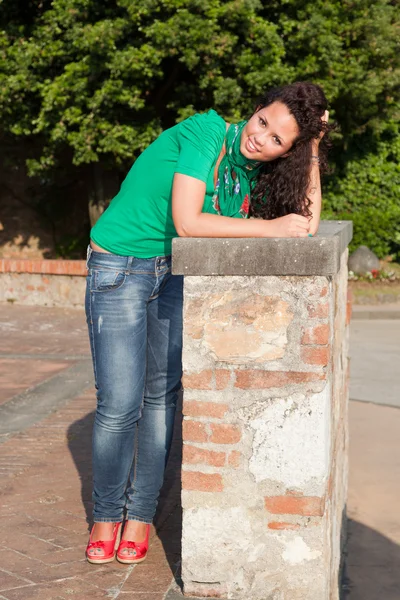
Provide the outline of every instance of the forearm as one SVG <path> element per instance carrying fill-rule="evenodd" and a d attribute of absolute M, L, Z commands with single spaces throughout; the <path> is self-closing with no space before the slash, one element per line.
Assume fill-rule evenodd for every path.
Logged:
<path fill-rule="evenodd" d="M 291 214 L 270 220 L 235 218 L 201 212 L 204 200 L 205 188 L 204 182 L 183 174 L 177 173 L 174 178 L 172 198 L 172 212 L 173 220 L 177 234 L 181 237 L 247 238 L 254 237 L 306 237 L 309 233 L 309 222 L 307 217 L 296 214 Z"/>
<path fill-rule="evenodd" d="M 273 221 L 267 221 L 256 219 L 242 219 L 204 213 L 201 213 L 183 225 L 178 232 L 181 237 L 226 237 L 232 238 L 255 237 L 274 237 Z"/>
<path fill-rule="evenodd" d="M 319 225 L 322 201 L 320 174 L 319 165 L 317 160 L 312 160 L 310 171 L 310 183 L 307 192 L 307 196 L 311 201 L 309 208 L 312 215 L 310 222 L 310 233 L 314 235 L 317 231 Z M 312 156 L 318 156 L 318 146 L 314 146 L 312 152 Z"/>

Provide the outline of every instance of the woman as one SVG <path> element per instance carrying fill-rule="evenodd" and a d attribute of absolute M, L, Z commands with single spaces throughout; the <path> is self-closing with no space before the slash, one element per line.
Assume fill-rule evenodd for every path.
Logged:
<path fill-rule="evenodd" d="M 307 237 L 317 232 L 321 206 L 320 170 L 326 169 L 327 101 L 320 87 L 307 83 L 297 83 L 269 91 L 249 120 L 230 126 L 214 111 L 196 115 L 165 131 L 137 159 L 113 201 L 92 230 L 88 258 L 88 280 L 86 308 L 98 399 L 93 435 L 94 523 L 86 553 L 90 563 L 105 563 L 115 559 L 130 564 L 144 560 L 147 553 L 150 524 L 155 513 L 171 441 L 176 403 L 181 386 L 182 309 L 182 276 L 171 276 L 171 241 L 176 236 L 205 237 Z M 125 524 L 120 543 L 122 522 L 125 517 Z M 263 218 L 248 219 L 249 214 Z"/>

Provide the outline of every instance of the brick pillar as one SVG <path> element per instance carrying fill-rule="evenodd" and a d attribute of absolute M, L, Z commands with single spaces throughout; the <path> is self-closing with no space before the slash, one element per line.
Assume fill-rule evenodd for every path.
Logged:
<path fill-rule="evenodd" d="M 317 237 L 305 239 L 176 239 L 173 248 L 173 272 L 185 274 L 184 337 L 184 401 L 182 495 L 183 513 L 182 574 L 185 595 L 250 600 L 337 600 L 347 481 L 347 246 L 351 238 L 351 222 L 323 222 Z"/>

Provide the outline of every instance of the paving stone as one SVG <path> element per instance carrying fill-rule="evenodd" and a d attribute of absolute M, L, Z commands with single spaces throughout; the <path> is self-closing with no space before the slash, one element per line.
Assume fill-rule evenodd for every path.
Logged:
<path fill-rule="evenodd" d="M 24 577 L 20 576 L 15 573 L 11 573 L 7 572 L 4 568 L 0 568 L 0 592 L 3 592 L 9 589 L 20 587 L 22 586 L 25 587 L 28 585 L 32 585 L 35 583 Z"/>
<path fill-rule="evenodd" d="M 98 589 L 97 587 L 89 583 L 76 578 L 70 578 L 66 580 L 44 584 L 1 592 L 7 600 L 71 600 L 72 597 L 75 600 L 95 600 L 112 597 L 106 591 Z"/>

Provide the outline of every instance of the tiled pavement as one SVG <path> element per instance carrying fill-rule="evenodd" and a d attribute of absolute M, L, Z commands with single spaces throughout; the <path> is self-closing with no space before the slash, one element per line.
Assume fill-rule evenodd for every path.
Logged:
<path fill-rule="evenodd" d="M 95 402 L 90 359 L 83 311 L 2 305 L 0 312 L 0 467 L 0 600 L 97 599 L 131 598 L 137 600 L 176 600 L 183 597 L 174 577 L 179 571 L 181 525 L 180 520 L 180 419 L 178 415 L 173 447 L 159 509 L 151 537 L 149 557 L 144 563 L 133 567 L 113 563 L 102 566 L 89 565 L 84 557 L 91 515 L 91 472 L 90 441 Z"/>
<path fill-rule="evenodd" d="M 174 576 L 178 579 L 181 529 L 180 486 L 180 417 L 177 417 L 174 442 L 155 527 L 152 531 L 149 558 L 142 564 L 132 567 L 117 563 L 96 567 L 85 562 L 84 551 L 87 542 L 91 510 L 90 437 L 95 404 L 91 364 L 83 311 L 6 305 L 0 305 L 0 600 L 94 600 L 98 598 L 144 600 L 182 600 L 182 594 Z M 400 599 L 399 550 L 400 531 L 397 506 L 400 466 L 398 448 L 398 429 L 400 425 L 400 413 L 398 409 L 352 402 L 350 411 L 351 433 L 350 458 L 349 531 L 349 600 Z"/>

